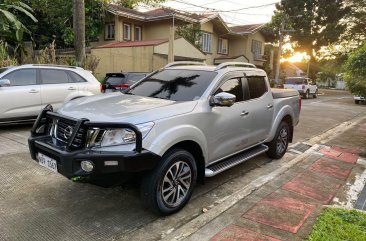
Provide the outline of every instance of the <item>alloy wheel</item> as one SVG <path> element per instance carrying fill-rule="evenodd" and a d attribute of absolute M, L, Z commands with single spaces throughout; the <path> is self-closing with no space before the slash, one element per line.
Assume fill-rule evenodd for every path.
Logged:
<path fill-rule="evenodd" d="M 173 164 L 167 171 L 162 181 L 161 186 L 161 192 L 162 198 L 166 205 L 172 207 L 176 207 L 180 205 L 186 197 L 191 186 L 192 180 L 192 172 L 191 168 L 187 163 L 182 161 L 178 161 Z"/>
<path fill-rule="evenodd" d="M 282 128 L 277 139 L 277 153 L 282 153 L 286 150 L 288 139 L 288 133 L 286 129 L 284 128 Z"/>

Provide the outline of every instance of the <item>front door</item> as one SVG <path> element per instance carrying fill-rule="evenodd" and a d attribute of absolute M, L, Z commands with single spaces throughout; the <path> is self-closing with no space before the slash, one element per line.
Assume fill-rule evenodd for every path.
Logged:
<path fill-rule="evenodd" d="M 2 78 L 10 80 L 10 86 L 6 87 L 0 87 L 0 119 L 6 120 L 17 119 L 24 117 L 33 117 L 38 115 L 41 109 L 40 85 L 37 84 L 37 76 L 36 69 L 20 69 L 9 73 Z"/>
<path fill-rule="evenodd" d="M 243 84 L 242 86 L 243 76 L 238 77 L 230 77 L 224 80 L 213 94 L 214 95 L 223 92 L 227 92 L 236 96 L 236 103 L 230 107 L 221 107 L 217 106 L 213 107 L 207 125 L 210 125 L 211 132 L 207 133 L 209 153 L 209 162 L 213 162 L 246 148 L 249 144 L 249 139 L 251 120 L 251 115 L 249 115 L 247 110 L 248 104 L 244 101 Z"/>

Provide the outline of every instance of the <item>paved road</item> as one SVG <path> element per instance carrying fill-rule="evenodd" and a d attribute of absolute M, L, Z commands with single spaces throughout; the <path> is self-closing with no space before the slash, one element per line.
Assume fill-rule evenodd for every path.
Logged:
<path fill-rule="evenodd" d="M 193 197 L 188 206 L 179 213 L 167 218 L 160 218 L 152 214 L 142 206 L 139 196 L 138 184 L 133 183 L 120 187 L 106 189 L 86 184 L 74 183 L 41 167 L 35 162 L 31 160 L 27 151 L 26 142 L 30 126 L 0 128 L 0 182 L 2 186 L 0 192 L 0 240 L 104 240 L 125 239 L 136 240 L 157 239 L 200 214 L 203 208 L 209 208 L 215 205 L 227 196 L 261 175 L 275 170 L 282 163 L 294 157 L 295 154 L 288 153 L 285 158 L 274 162 L 263 155 L 258 157 L 206 181 L 205 185 L 198 185 Z M 334 91 L 326 91 L 324 95 L 316 99 L 303 100 L 303 105 L 300 124 L 295 128 L 295 141 L 304 141 L 356 116 L 366 112 L 366 106 L 354 104 L 351 96 L 344 92 Z"/>

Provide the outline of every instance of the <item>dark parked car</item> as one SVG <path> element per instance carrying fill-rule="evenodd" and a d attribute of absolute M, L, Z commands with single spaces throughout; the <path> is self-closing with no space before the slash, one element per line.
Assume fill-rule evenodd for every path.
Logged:
<path fill-rule="evenodd" d="M 109 92 L 120 91 L 128 88 L 135 83 L 140 80 L 147 76 L 150 73 L 144 72 L 127 72 L 123 73 L 107 73 L 105 78 L 103 81 L 103 88 L 104 92 Z"/>

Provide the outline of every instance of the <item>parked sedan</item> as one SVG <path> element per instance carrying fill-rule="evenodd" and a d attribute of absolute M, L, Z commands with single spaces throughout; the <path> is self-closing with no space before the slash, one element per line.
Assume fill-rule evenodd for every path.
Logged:
<path fill-rule="evenodd" d="M 63 103 L 80 97 L 89 96 L 101 93 L 101 85 L 95 77 L 90 72 L 78 67 L 46 65 L 24 65 L 15 67 L 1 68 L 0 71 L 0 124 L 19 123 L 27 121 L 34 120 L 44 106 L 51 103 L 57 110 Z"/>

